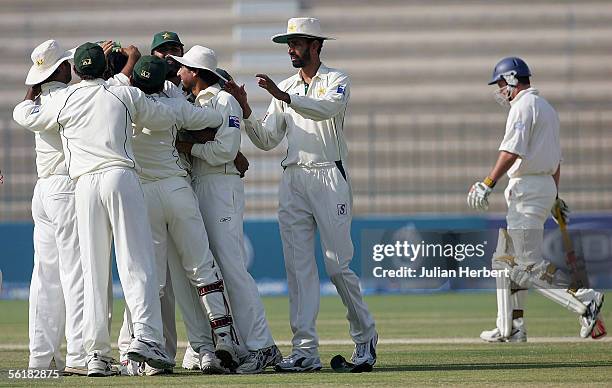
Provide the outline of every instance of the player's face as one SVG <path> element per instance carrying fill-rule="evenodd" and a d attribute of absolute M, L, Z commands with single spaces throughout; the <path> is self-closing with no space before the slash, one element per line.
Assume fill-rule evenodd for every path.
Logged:
<path fill-rule="evenodd" d="M 293 67 L 297 68 L 301 68 L 308 65 L 311 61 L 311 57 L 310 50 L 312 42 L 307 39 L 303 38 L 294 38 L 288 40 L 288 53 L 291 59 Z"/>
<path fill-rule="evenodd" d="M 494 98 L 497 103 L 503 107 L 508 108 L 509 108 L 510 104 L 511 97 L 508 92 L 508 86 L 505 80 L 498 80 L 497 83 L 498 88 L 494 93 Z"/>
<path fill-rule="evenodd" d="M 168 71 L 166 75 L 166 79 L 174 78 L 179 70 L 181 65 L 174 60 L 168 55 L 183 56 L 183 47 L 177 44 L 173 43 L 167 43 L 158 47 L 153 51 L 153 55 L 166 60 L 168 67 Z"/>
<path fill-rule="evenodd" d="M 195 86 L 197 74 L 186 66 L 181 66 L 177 74 L 178 76 L 181 80 L 181 82 L 185 88 L 190 89 L 194 87 L 192 86 Z"/>

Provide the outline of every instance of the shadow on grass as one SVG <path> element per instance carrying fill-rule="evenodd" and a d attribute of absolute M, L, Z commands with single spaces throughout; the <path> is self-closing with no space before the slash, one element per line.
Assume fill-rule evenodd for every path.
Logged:
<path fill-rule="evenodd" d="M 374 372 L 418 371 L 452 371 L 475 370 L 505 370 L 514 369 L 518 370 L 525 369 L 544 369 L 567 368 L 577 368 L 608 367 L 612 367 L 612 361 L 604 361 L 567 362 L 535 362 L 513 363 L 475 363 L 453 364 L 433 364 L 411 365 L 402 365 L 382 367 L 375 367 Z"/>

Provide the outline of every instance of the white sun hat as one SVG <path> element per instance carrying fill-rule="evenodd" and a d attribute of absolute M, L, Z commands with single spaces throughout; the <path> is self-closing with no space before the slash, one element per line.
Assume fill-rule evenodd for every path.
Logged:
<path fill-rule="evenodd" d="M 74 50 L 63 50 L 55 40 L 48 40 L 36 47 L 31 54 L 31 59 L 33 63 L 26 77 L 25 84 L 29 86 L 39 84 L 45 80 L 66 60 L 72 59 L 74 55 Z"/>
<path fill-rule="evenodd" d="M 178 56 L 170 55 L 169 56 L 181 64 L 188 67 L 208 70 L 215 74 L 224 81 L 228 81 L 224 76 L 217 71 L 218 63 L 217 56 L 213 50 L 199 45 L 195 45 L 188 50 L 182 57 Z"/>
<path fill-rule="evenodd" d="M 276 43 L 287 43 L 288 39 L 295 37 L 303 37 L 315 39 L 334 40 L 334 38 L 323 35 L 319 20 L 315 18 L 305 17 L 300 18 L 292 18 L 288 20 L 287 29 L 287 33 L 277 34 L 272 37 L 272 41 Z"/>

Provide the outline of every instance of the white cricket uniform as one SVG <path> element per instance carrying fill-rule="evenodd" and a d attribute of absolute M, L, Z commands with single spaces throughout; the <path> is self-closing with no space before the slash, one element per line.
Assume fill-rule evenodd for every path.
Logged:
<path fill-rule="evenodd" d="M 275 344 L 265 316 L 265 310 L 257 289 L 257 285 L 247 269 L 244 242 L 243 222 L 245 203 L 244 184 L 234 163 L 241 142 L 240 125 L 242 110 L 235 98 L 215 84 L 199 92 L 194 104 L 215 109 L 222 114 L 223 122 L 217 131 L 214 140 L 201 144 L 194 144 L 191 153 L 193 166 L 192 171 L 194 190 L 199 200 L 200 208 L 208 233 L 211 248 L 216 258 L 226 285 L 229 299 L 236 325 L 247 349 L 252 352 Z"/>
<path fill-rule="evenodd" d="M 262 122 L 257 120 L 252 115 L 245 120 L 245 131 L 253 143 L 260 149 L 269 150 L 278 145 L 286 135 L 288 142 L 287 155 L 280 164 L 285 168 L 281 181 L 279 193 L 279 221 L 289 288 L 291 326 L 293 333 L 293 353 L 306 356 L 318 356 L 318 340 L 315 324 L 319 308 L 319 281 L 314 252 L 315 229 L 319 228 L 326 270 L 348 311 L 347 315 L 350 325 L 350 335 L 357 344 L 369 341 L 375 335 L 375 323 L 361 295 L 358 276 L 348 267 L 354 252 L 350 234 L 352 215 L 352 194 L 346 162 L 348 153 L 343 130 L 344 117 L 350 96 L 350 79 L 344 72 L 321 65 L 307 89 L 299 73 L 279 83 L 279 88 L 291 96 L 291 104 L 273 99 Z"/>
<path fill-rule="evenodd" d="M 35 132 L 36 162 L 38 177 L 34 190 L 32 205 L 32 214 L 34 222 L 34 267 L 30 286 L 29 303 L 29 326 L 30 348 L 29 368 L 48 368 L 54 357 L 57 369 L 63 368 L 64 360 L 60 350 L 61 341 L 65 333 L 67 348 L 66 365 L 81 367 L 86 366 L 86 355 L 83 345 L 83 278 L 78 239 L 74 199 L 75 186 L 67 174 L 60 135 L 56 131 Z M 68 87 L 64 83 L 52 81 L 41 85 L 40 103 L 45 104 L 56 91 Z"/>
<path fill-rule="evenodd" d="M 508 206 L 507 227 L 513 242 L 518 262 L 524 266 L 542 261 L 543 226 L 555 201 L 557 190 L 553 177 L 561 161 L 561 152 L 559 130 L 559 119 L 556 111 L 545 99 L 539 96 L 536 88 L 529 88 L 518 93 L 512 101 L 506 125 L 505 135 L 499 149 L 520 156 L 508 171 L 509 182 L 504 194 Z"/>
<path fill-rule="evenodd" d="M 104 358 L 111 357 L 110 335 L 108 328 L 108 287 L 110 280 L 111 243 L 114 242 L 118 270 L 127 305 L 132 315 L 135 337 L 163 347 L 159 294 L 155 270 L 153 244 L 143 192 L 138 179 L 136 164 L 132 149 L 132 123 L 153 130 L 167 130 L 176 120 L 173 109 L 146 96 L 138 89 L 127 86 L 113 86 L 101 79 L 82 81 L 63 90 L 40 107 L 27 99 L 14 109 L 14 118 L 21 125 L 36 131 L 59 130 L 61 136 L 69 176 L 76 181 L 75 199 L 84 278 L 84 346 L 89 355 L 95 353 Z"/>

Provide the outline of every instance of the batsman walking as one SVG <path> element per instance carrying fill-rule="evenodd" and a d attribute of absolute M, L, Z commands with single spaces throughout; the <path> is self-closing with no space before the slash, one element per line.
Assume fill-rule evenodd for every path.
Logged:
<path fill-rule="evenodd" d="M 569 210 L 565 202 L 558 197 L 561 156 L 559 129 L 560 125 L 557 112 L 530 84 L 531 70 L 521 58 L 509 57 L 501 60 L 495 67 L 489 85 L 498 85 L 495 95 L 496 101 L 509 110 L 504 138 L 500 146 L 498 159 L 494 167 L 484 180 L 473 184 L 468 194 L 467 203 L 473 209 L 488 210 L 488 198 L 498 180 L 507 172 L 510 179 L 505 194 L 507 206 L 507 229 L 500 229 L 497 247 L 491 264 L 494 269 L 508 269 L 509 277 L 496 277 L 498 313 L 496 328 L 482 332 L 480 337 L 487 342 L 526 342 L 527 336 L 524 314 L 528 288 L 533 287 L 546 297 L 578 314 L 581 326 L 580 335 L 584 338 L 593 335 L 603 301 L 603 294 L 594 290 L 576 287 L 564 273 L 542 257 L 543 226 L 551 210 L 561 224 L 567 221 Z"/>

